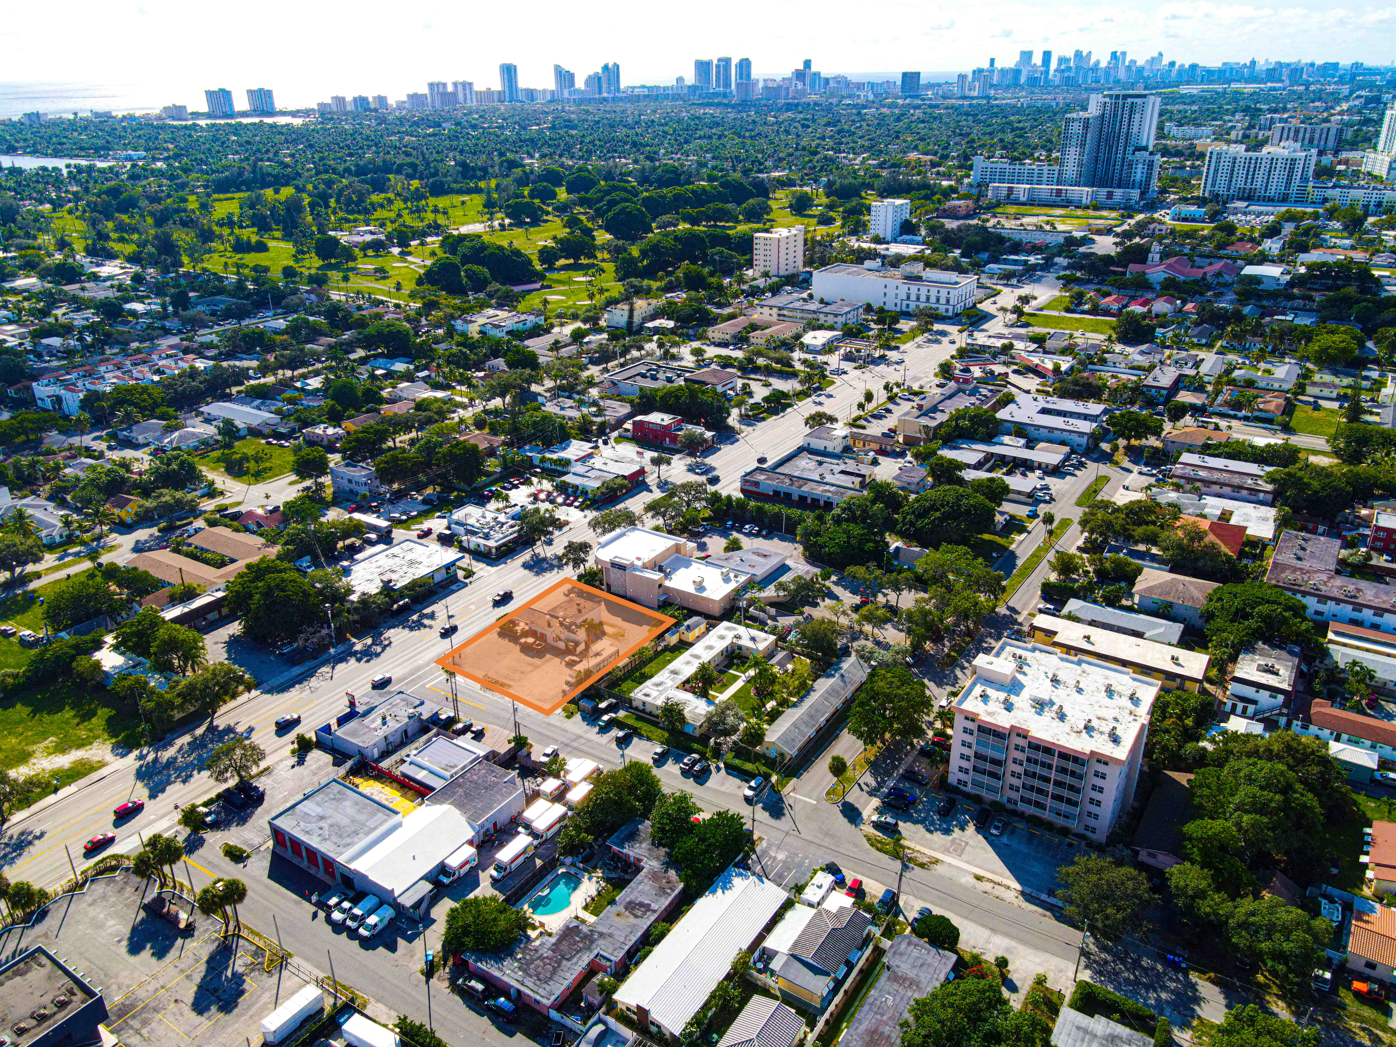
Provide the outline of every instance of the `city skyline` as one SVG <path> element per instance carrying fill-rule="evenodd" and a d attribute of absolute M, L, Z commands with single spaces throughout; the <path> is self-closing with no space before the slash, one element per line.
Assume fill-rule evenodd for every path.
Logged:
<path fill-rule="evenodd" d="M 375 20 L 374 83 L 333 84 L 345 75 L 341 56 L 362 47 L 358 21 L 351 16 L 326 23 L 315 9 L 296 0 L 278 10 L 278 36 L 314 42 L 293 64 L 264 46 L 264 26 L 217 18 L 214 12 L 153 0 L 134 8 L 77 0 L 65 40 L 64 69 L 79 70 L 90 83 L 130 83 L 132 69 L 149 70 L 150 105 L 190 101 L 210 83 L 274 84 L 282 108 L 311 106 L 332 90 L 385 90 L 396 98 L 418 87 L 422 69 L 440 70 L 439 76 L 492 86 L 500 61 L 517 63 L 520 86 L 551 87 L 554 62 L 583 76 L 610 59 L 624 64 L 629 84 L 691 79 L 693 57 L 733 54 L 726 16 L 741 16 L 756 77 L 781 75 L 808 55 L 826 75 L 878 72 L 966 73 L 964 55 L 1009 66 L 1021 48 L 1069 55 L 1076 48 L 1166 55 L 1204 64 L 1257 59 L 1385 63 L 1393 60 L 1382 30 L 1396 15 L 1393 9 L 1344 10 L 1316 0 L 1295 0 L 1279 18 L 1274 10 L 1247 3 L 1150 5 L 1139 2 L 1112 3 L 1078 2 L 1065 9 L 1001 0 L 969 19 L 952 4 L 914 5 L 897 0 L 881 10 L 884 18 L 837 35 L 827 32 L 827 18 L 790 19 L 775 11 L 722 6 L 684 35 L 683 54 L 652 49 L 638 3 L 616 5 L 613 18 L 592 26 L 540 12 L 526 45 L 509 46 L 503 11 L 469 12 L 430 7 L 412 19 Z M 6 80 L 13 82 L 53 82 L 53 57 L 23 41 L 44 38 L 43 12 L 32 7 L 17 9 L 0 30 L 0 39 L 11 38 Z M 217 49 L 189 48 L 188 39 L 218 39 Z"/>

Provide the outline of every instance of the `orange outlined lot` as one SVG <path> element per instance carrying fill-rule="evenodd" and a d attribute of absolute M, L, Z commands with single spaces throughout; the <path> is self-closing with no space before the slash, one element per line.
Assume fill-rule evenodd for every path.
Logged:
<path fill-rule="evenodd" d="M 465 678 L 547 715 L 556 711 L 570 699 L 675 624 L 672 618 L 571 579 L 563 579 L 520 607 L 511 609 L 496 622 L 465 641 L 436 662 L 446 671 Z"/>

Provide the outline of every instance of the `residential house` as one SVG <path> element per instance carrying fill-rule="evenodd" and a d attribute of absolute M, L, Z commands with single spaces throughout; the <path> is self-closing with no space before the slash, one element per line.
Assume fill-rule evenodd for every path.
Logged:
<path fill-rule="evenodd" d="M 1163 871 L 1184 860 L 1183 843 L 1180 827 L 1192 818 L 1192 803 L 1190 789 L 1191 773 L 1165 770 L 1159 776 L 1146 804 L 1132 842 L 1132 847 L 1139 863 Z"/>
<path fill-rule="evenodd" d="M 1183 377 L 1180 371 L 1166 365 L 1159 365 L 1150 372 L 1141 384 L 1141 394 L 1153 403 L 1165 403 L 1177 393 Z"/>
<path fill-rule="evenodd" d="M 1371 839 L 1366 876 L 1369 888 L 1376 894 L 1396 894 L 1396 823 L 1383 820 L 1373 820 L 1371 827 Z"/>
<path fill-rule="evenodd" d="M 1152 1037 L 1101 1015 L 1089 1016 L 1064 1005 L 1059 1012 L 1049 1041 L 1052 1047 L 1153 1047 L 1155 1041 Z"/>
<path fill-rule="evenodd" d="M 370 465 L 363 465 L 347 462 L 331 463 L 329 477 L 338 498 L 357 498 L 365 496 L 375 496 L 383 493 L 384 487 L 379 481 L 375 469 Z"/>
<path fill-rule="evenodd" d="M 1217 583 L 1157 569 L 1145 567 L 1137 579 L 1132 590 L 1135 606 L 1143 613 L 1182 622 L 1195 629 L 1200 630 L 1205 626 L 1200 611 L 1211 591 L 1219 587 Z"/>
<path fill-rule="evenodd" d="M 1274 487 L 1263 479 L 1272 467 L 1213 456 L 1190 453 L 1182 453 L 1172 470 L 1171 479 L 1181 484 L 1184 490 L 1196 489 L 1195 493 L 1267 505 L 1273 504 Z"/>
<path fill-rule="evenodd" d="M 883 958 L 883 969 L 875 984 L 875 990 L 864 994 L 839 1042 L 839 1047 L 900 1047 L 902 1026 L 913 1001 L 924 997 L 953 977 L 953 969 L 958 960 L 957 953 L 940 949 L 910 934 L 903 933 L 894 937 Z"/>
<path fill-rule="evenodd" d="M 1164 450 L 1170 454 L 1182 452 L 1205 452 L 1212 443 L 1224 443 L 1231 439 L 1230 434 L 1222 431 L 1196 427 L 1186 427 L 1172 430 L 1164 435 L 1161 442 Z"/>
<path fill-rule="evenodd" d="M 806 1031 L 804 1020 L 786 1005 L 774 999 L 757 994 L 752 996 L 746 1005 L 730 1025 L 717 1047 L 795 1047 Z"/>
<path fill-rule="evenodd" d="M 1346 968 L 1359 980 L 1368 978 L 1390 983 L 1396 975 L 1396 909 L 1364 898 L 1353 896 L 1346 952 Z"/>
<path fill-rule="evenodd" d="M 139 507 L 141 501 L 137 496 L 126 494 L 118 494 L 107 500 L 106 504 L 112 511 L 117 521 L 126 525 L 134 524 L 136 511 Z"/>
<path fill-rule="evenodd" d="M 860 955 L 873 929 L 873 920 L 869 914 L 852 906 L 812 908 L 796 904 L 775 927 L 762 946 L 762 952 L 770 955 L 769 974 L 777 983 L 785 1000 L 820 1014 L 828 1005 L 835 991 Z"/>
<path fill-rule="evenodd" d="M 1247 528 L 1240 524 L 1227 523 L 1217 520 L 1184 514 L 1180 516 L 1176 522 L 1176 529 L 1180 531 L 1186 527 L 1196 527 L 1206 532 L 1208 538 L 1224 549 L 1233 557 L 1240 557 L 1247 534 Z"/>

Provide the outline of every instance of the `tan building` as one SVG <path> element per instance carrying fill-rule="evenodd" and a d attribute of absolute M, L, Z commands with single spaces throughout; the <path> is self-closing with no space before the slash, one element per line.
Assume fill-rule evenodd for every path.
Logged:
<path fill-rule="evenodd" d="M 1203 684 L 1210 659 L 1209 655 L 1107 630 L 1097 626 L 1041 614 L 1032 621 L 1032 639 L 1067 653 L 1083 656 L 1128 668 L 1133 672 L 1158 681 L 1168 690 L 1198 691 Z"/>
<path fill-rule="evenodd" d="M 1216 443 L 1224 443 L 1231 439 L 1230 434 L 1199 427 L 1189 427 L 1174 430 L 1164 435 L 1161 442 L 1164 450 L 1169 453 L 1190 452 L 1205 454 L 1210 445 Z"/>
<path fill-rule="evenodd" d="M 804 268 L 805 226 L 801 225 L 778 228 L 768 232 L 756 232 L 753 237 L 753 271 L 758 278 L 765 276 L 772 277 L 796 275 Z"/>

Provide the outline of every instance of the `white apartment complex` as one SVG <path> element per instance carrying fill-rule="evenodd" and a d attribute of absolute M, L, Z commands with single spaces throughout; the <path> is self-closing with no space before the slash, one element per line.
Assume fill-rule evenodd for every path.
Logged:
<path fill-rule="evenodd" d="M 1389 179 L 1392 166 L 1396 161 L 1396 102 L 1386 108 L 1381 130 L 1376 143 L 1376 148 L 1365 152 L 1363 162 L 1363 172 L 1372 174 L 1385 179 Z"/>
<path fill-rule="evenodd" d="M 997 800 L 1019 813 L 1034 814 L 1103 842 L 1124 811 L 1131 805 L 1142 761 L 1151 709 L 1161 684 L 1117 666 L 1063 653 L 1041 645 L 1002 640 L 992 655 L 984 654 L 973 660 L 974 676 L 954 703 L 955 727 L 948 775 L 953 785 L 987 801 Z"/>
<path fill-rule="evenodd" d="M 1010 434 L 1019 427 L 1033 440 L 1067 445 L 1078 451 L 1086 450 L 1095 444 L 1110 409 L 1108 405 L 1097 403 L 1019 393 L 1015 401 L 996 413 L 1003 433 Z"/>
<path fill-rule="evenodd" d="M 1243 146 L 1225 146 L 1214 148 L 1208 152 L 1203 171 L 1202 195 L 1227 202 L 1238 200 L 1261 203 L 1288 203 L 1306 200 L 1318 153 L 1313 149 L 1290 142 L 1283 145 L 1267 146 L 1258 152 L 1247 152 Z"/>
<path fill-rule="evenodd" d="M 1341 143 L 1343 128 L 1338 124 L 1311 124 L 1287 123 L 1274 125 L 1271 130 L 1270 145 L 1280 145 L 1292 143 L 1304 148 L 1311 148 L 1321 152 L 1337 152 Z"/>
<path fill-rule="evenodd" d="M 206 105 L 209 115 L 213 117 L 232 117 L 235 113 L 235 107 L 231 91 L 225 88 L 205 90 Z"/>
<path fill-rule="evenodd" d="M 805 229 L 803 225 L 778 228 L 769 232 L 756 232 L 753 238 L 753 271 L 758 278 L 767 274 L 771 277 L 795 275 L 801 272 L 804 266 Z"/>
<path fill-rule="evenodd" d="M 908 263 L 895 270 L 884 268 L 879 260 L 870 260 L 861 266 L 843 263 L 834 264 L 815 271 L 812 277 L 811 289 L 816 299 L 831 301 L 842 299 L 905 314 L 913 314 L 917 308 L 929 307 L 946 316 L 956 315 L 974 305 L 977 289 L 977 275 L 927 269 L 919 263 Z"/>
<path fill-rule="evenodd" d="M 37 406 L 48 411 L 59 411 L 71 417 L 81 412 L 81 398 L 88 392 L 108 393 L 117 386 L 132 384 L 154 384 L 191 366 L 202 366 L 206 361 L 172 349 L 159 349 L 146 353 L 137 353 L 120 360 L 108 360 L 46 375 L 33 381 L 31 388 Z"/>
<path fill-rule="evenodd" d="M 906 199 L 883 199 L 872 202 L 869 224 L 869 235 L 879 237 L 886 243 L 894 242 L 901 234 L 902 224 L 911 218 L 911 202 Z"/>

